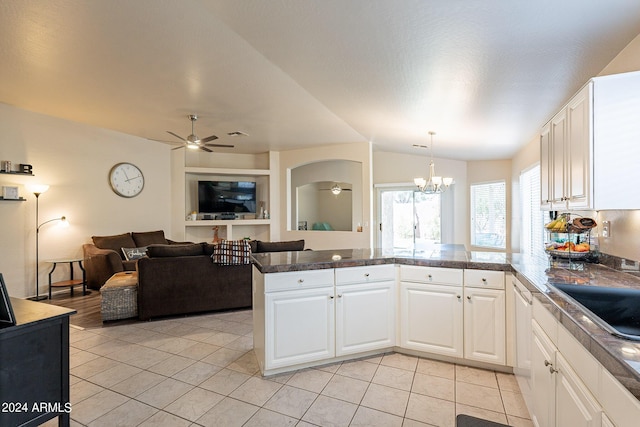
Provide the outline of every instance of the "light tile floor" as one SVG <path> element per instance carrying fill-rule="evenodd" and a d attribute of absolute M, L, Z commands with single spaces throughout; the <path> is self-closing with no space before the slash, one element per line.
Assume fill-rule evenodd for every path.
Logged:
<path fill-rule="evenodd" d="M 70 328 L 72 426 L 270 426 L 455 426 L 455 415 L 463 413 L 515 426 L 532 426 L 514 376 L 394 353 L 303 370 L 268 378 L 261 377 L 252 348 L 252 311 L 237 311 L 83 330 L 74 327 Z M 46 426 L 58 425 L 52 419 Z"/>

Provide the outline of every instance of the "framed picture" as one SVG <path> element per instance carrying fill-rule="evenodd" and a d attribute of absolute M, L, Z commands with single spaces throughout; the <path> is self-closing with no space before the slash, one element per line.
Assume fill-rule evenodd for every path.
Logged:
<path fill-rule="evenodd" d="M 6 288 L 2 273 L 0 273 L 0 328 L 3 328 L 16 325 L 16 321 L 11 304 L 11 302 Z"/>
<path fill-rule="evenodd" d="M 298 221 L 298 230 L 307 230 L 307 221 Z"/>
<path fill-rule="evenodd" d="M 18 192 L 18 187 L 14 186 L 3 186 L 3 194 L 2 192 L 3 199 L 14 200 L 15 200 L 19 199 Z"/>

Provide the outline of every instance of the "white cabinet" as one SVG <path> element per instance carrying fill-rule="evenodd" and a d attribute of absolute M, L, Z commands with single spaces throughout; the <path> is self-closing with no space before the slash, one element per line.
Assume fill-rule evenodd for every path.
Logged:
<path fill-rule="evenodd" d="M 579 380 L 577 375 L 560 353 L 556 353 L 556 363 L 557 375 L 555 379 L 555 395 L 556 401 L 555 406 L 556 410 L 555 425 L 560 426 L 593 427 L 600 427 L 602 419 L 602 411 L 598 404 L 583 383 Z"/>
<path fill-rule="evenodd" d="M 255 267 L 253 274 L 254 348 L 263 373 L 276 373 L 293 366 L 308 365 L 322 361 L 328 362 L 337 357 L 393 348 L 395 344 L 396 314 L 395 265 L 374 266 L 261 274 Z"/>
<path fill-rule="evenodd" d="M 515 334 L 515 358 L 513 370 L 524 400 L 530 412 L 532 408 L 531 393 L 531 348 L 533 340 L 532 331 L 532 296 L 530 291 L 516 279 L 513 277 L 513 291 L 514 295 L 513 302 L 514 306 Z"/>
<path fill-rule="evenodd" d="M 531 374 L 532 388 L 533 392 L 532 396 L 533 410 L 531 416 L 534 426 L 539 427 L 550 427 L 555 426 L 555 356 L 556 352 L 553 344 L 539 326 L 537 322 L 533 322 L 533 338 L 531 360 L 532 367 Z"/>
<path fill-rule="evenodd" d="M 335 269 L 336 338 L 336 356 L 360 353 L 373 350 L 388 348 L 395 346 L 396 304 L 395 267 L 391 265 L 380 265 Z"/>
<path fill-rule="evenodd" d="M 324 288 L 267 293 L 265 297 L 266 332 L 265 337 L 266 358 L 265 369 L 271 369 L 331 358 L 334 354 L 334 291 L 332 286 Z"/>
<path fill-rule="evenodd" d="M 636 164 L 640 149 L 637 142 L 640 137 L 640 123 L 637 119 L 637 113 L 640 109 L 640 71 L 592 78 L 543 128 L 540 135 L 541 175 L 541 207 L 546 210 L 587 209 L 599 210 L 608 209 L 640 209 L 640 195 L 628 191 L 620 182 L 637 182 L 640 178 L 640 172 Z"/>
<path fill-rule="evenodd" d="M 506 334 L 504 280 L 504 272 L 494 271 L 449 269 L 425 267 L 401 266 L 400 299 L 400 346 L 404 348 L 472 360 L 504 365 L 506 360 Z"/>
<path fill-rule="evenodd" d="M 400 346 L 409 349 L 463 358 L 463 319 L 462 286 L 452 286 L 405 282 L 401 283 L 400 324 Z"/>
<path fill-rule="evenodd" d="M 591 120 L 591 93 L 592 85 L 588 84 L 557 114 L 551 120 L 541 131 L 541 205 L 543 209 L 560 210 L 586 208 L 590 207 L 591 181 Z"/>
<path fill-rule="evenodd" d="M 600 427 L 602 420 L 602 409 L 598 403 L 573 369 L 547 336 L 534 319 L 533 324 L 532 369 L 533 402 L 532 421 L 535 427 L 573 426 L 571 427 Z"/>
<path fill-rule="evenodd" d="M 501 271 L 493 271 L 464 269 L 464 357 L 468 359 L 502 365 L 506 364 L 506 322 L 505 299 L 505 273 Z"/>
<path fill-rule="evenodd" d="M 505 290 L 465 288 L 464 293 L 465 300 L 464 315 L 464 357 L 467 359 L 487 362 L 495 364 L 504 365 L 506 360 L 505 311 Z"/>

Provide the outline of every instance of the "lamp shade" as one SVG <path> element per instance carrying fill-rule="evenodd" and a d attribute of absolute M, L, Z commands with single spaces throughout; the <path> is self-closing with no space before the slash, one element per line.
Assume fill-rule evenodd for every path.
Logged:
<path fill-rule="evenodd" d="M 49 185 L 43 184 L 30 184 L 26 186 L 26 187 L 28 191 L 38 195 L 43 193 L 47 191 L 49 189 Z"/>

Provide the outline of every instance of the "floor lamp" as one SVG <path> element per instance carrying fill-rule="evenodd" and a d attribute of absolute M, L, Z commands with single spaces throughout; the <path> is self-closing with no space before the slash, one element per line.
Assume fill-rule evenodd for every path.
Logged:
<path fill-rule="evenodd" d="M 47 185 L 33 185 L 28 188 L 35 195 L 36 199 L 36 268 L 35 273 L 36 277 L 35 286 L 35 296 L 28 299 L 36 301 L 47 299 L 47 295 L 40 296 L 39 293 L 39 230 L 44 225 L 56 221 L 61 221 L 67 225 L 66 217 L 64 216 L 52 219 L 39 224 L 39 196 L 48 190 L 49 186 Z"/>

